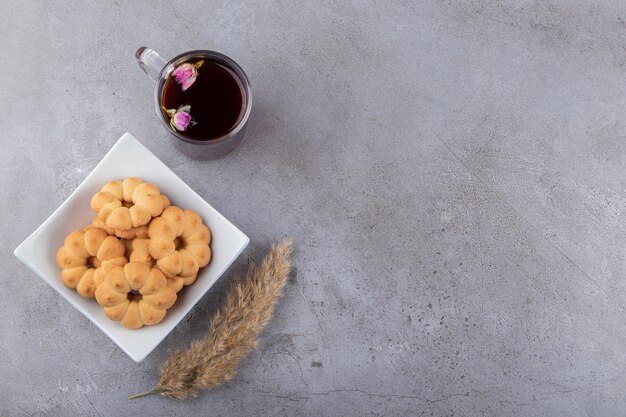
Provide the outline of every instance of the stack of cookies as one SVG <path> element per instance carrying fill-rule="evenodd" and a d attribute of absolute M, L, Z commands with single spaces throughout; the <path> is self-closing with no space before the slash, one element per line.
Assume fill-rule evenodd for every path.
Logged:
<path fill-rule="evenodd" d="M 133 177 L 120 181 L 111 181 L 91 198 L 91 208 L 96 214 L 92 224 L 70 233 L 56 255 L 56 260 L 61 270 L 61 279 L 67 287 L 75 289 L 82 297 L 96 300 L 104 309 L 105 315 L 112 320 L 118 321 L 127 329 L 138 329 L 145 325 L 153 325 L 162 321 L 168 309 L 174 304 L 181 289 L 195 282 L 199 270 L 211 261 L 211 232 L 196 212 L 170 205 L 170 200 L 154 185 Z"/>

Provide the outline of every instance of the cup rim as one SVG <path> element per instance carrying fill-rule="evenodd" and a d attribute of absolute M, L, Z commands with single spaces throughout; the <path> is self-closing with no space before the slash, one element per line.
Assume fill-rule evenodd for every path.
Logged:
<path fill-rule="evenodd" d="M 155 85 L 154 94 L 155 108 L 158 115 L 159 119 L 169 133 L 182 141 L 196 145 L 210 146 L 221 143 L 238 134 L 245 126 L 251 113 L 252 103 L 252 92 L 250 82 L 245 72 L 241 66 L 231 58 L 221 53 L 210 50 L 192 50 L 180 54 L 169 60 L 163 67 L 159 73 Z M 175 63 L 189 57 L 199 55 L 206 58 L 211 59 L 220 64 L 226 64 L 235 74 L 243 85 L 246 102 L 246 107 L 243 115 L 232 129 L 222 136 L 208 140 L 198 140 L 186 137 L 173 130 L 165 119 L 161 110 L 161 100 L 160 93 L 167 77 L 172 70 Z"/>

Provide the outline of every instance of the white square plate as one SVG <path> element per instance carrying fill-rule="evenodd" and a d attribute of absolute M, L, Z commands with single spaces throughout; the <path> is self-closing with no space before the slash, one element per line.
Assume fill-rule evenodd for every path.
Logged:
<path fill-rule="evenodd" d="M 14 255 L 59 293 L 106 334 L 136 362 L 142 361 L 170 332 L 203 296 L 243 251 L 249 241 L 248 237 L 197 194 L 153 154 L 130 134 L 126 132 L 88 176 L 57 210 L 31 235 L 15 249 Z M 169 197 L 173 205 L 198 212 L 212 232 L 212 259 L 208 266 L 201 269 L 196 283 L 178 292 L 178 299 L 161 323 L 136 330 L 125 329 L 117 322 L 109 320 L 95 300 L 82 298 L 75 290 L 65 287 L 60 278 L 60 271 L 55 260 L 56 252 L 63 242 L 67 234 L 90 223 L 95 215 L 90 209 L 90 198 L 107 182 L 134 176 L 155 184 Z"/>

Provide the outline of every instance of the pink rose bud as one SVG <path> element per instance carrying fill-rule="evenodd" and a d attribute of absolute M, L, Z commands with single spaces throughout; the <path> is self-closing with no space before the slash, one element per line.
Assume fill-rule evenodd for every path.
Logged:
<path fill-rule="evenodd" d="M 196 65 L 187 63 L 182 64 L 172 71 L 172 76 L 174 76 L 177 82 L 182 85 L 182 90 L 184 91 L 188 89 L 195 81 L 198 74 Z"/>
<path fill-rule="evenodd" d="M 177 111 L 171 119 L 171 123 L 174 128 L 179 131 L 185 131 L 192 119 L 191 115 L 189 113 L 182 111 Z"/>

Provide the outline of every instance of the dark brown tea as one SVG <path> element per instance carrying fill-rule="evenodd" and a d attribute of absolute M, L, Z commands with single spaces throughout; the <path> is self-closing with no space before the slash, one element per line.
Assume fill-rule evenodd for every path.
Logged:
<path fill-rule="evenodd" d="M 233 71 L 223 65 L 204 59 L 199 58 L 186 61 L 189 65 L 178 71 L 174 70 L 168 77 L 162 90 L 161 102 L 162 106 L 161 110 L 166 121 L 171 121 L 170 126 L 180 134 L 191 139 L 208 141 L 224 136 L 234 128 L 242 117 L 246 106 L 243 86 Z M 183 90 L 186 83 L 190 84 Z M 187 67 L 187 73 L 182 72 Z M 174 111 L 179 111 L 175 116 Z"/>

